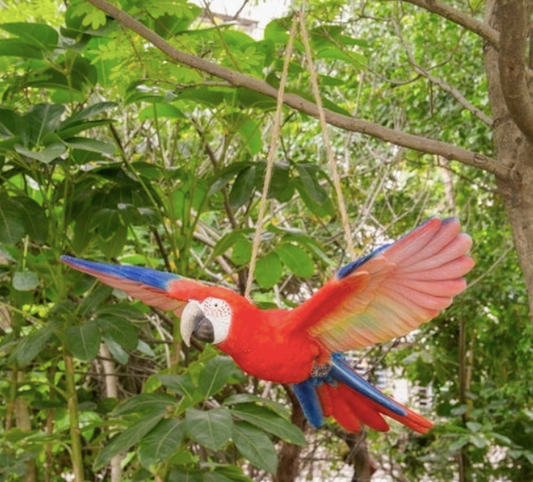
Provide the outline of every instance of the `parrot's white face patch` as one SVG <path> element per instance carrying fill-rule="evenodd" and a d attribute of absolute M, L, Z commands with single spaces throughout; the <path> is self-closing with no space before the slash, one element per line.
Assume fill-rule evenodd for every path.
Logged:
<path fill-rule="evenodd" d="M 218 298 L 208 297 L 200 304 L 200 306 L 205 316 L 212 324 L 214 333 L 214 344 L 218 344 L 223 342 L 227 338 L 229 331 L 233 314 L 231 307 L 226 301 Z"/>

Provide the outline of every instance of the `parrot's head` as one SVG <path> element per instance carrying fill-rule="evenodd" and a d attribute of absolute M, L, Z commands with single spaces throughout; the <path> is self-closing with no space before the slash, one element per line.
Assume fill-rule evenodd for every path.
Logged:
<path fill-rule="evenodd" d="M 247 331 L 244 327 L 239 326 L 240 322 L 252 321 L 253 315 L 258 309 L 242 296 L 228 290 L 219 289 L 215 292 L 200 300 L 190 299 L 188 303 L 183 310 L 181 317 L 180 331 L 183 340 L 188 347 L 192 336 L 201 341 L 215 344 L 222 348 L 220 344 L 229 347 L 232 338 L 239 338 L 237 334 Z"/>
<path fill-rule="evenodd" d="M 225 341 L 229 333 L 233 316 L 233 311 L 230 304 L 224 299 L 212 297 L 207 297 L 201 302 L 194 300 L 189 301 L 182 313 L 180 328 L 182 338 L 186 345 L 190 347 L 190 341 L 192 335 L 199 340 L 210 343 L 219 344 Z"/>

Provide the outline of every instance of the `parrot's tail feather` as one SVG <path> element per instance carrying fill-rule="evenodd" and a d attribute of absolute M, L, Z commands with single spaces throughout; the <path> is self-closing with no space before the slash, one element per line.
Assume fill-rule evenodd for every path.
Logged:
<path fill-rule="evenodd" d="M 294 386 L 294 390 L 311 425 L 317 428 L 322 425 L 324 417 L 332 417 L 349 432 L 360 432 L 362 423 L 378 431 L 389 431 L 389 426 L 383 415 L 387 416 L 420 433 L 425 433 L 433 427 L 433 423 L 387 396 L 356 373 L 340 354 L 334 354 L 332 358 L 333 364 L 330 372 L 324 378 L 311 378 Z"/>
<path fill-rule="evenodd" d="M 405 416 L 400 416 L 343 384 L 334 387 L 325 383 L 317 388 L 324 415 L 333 417 L 342 427 L 351 432 L 358 432 L 361 428 L 361 423 L 375 430 L 382 431 L 389 431 L 389 425 L 382 415 L 385 415 L 420 433 L 426 433 L 434 424 L 406 407 L 398 404 L 405 412 Z"/>
<path fill-rule="evenodd" d="M 305 415 L 311 425 L 316 428 L 322 427 L 323 421 L 323 412 L 319 398 L 312 378 L 309 378 L 303 382 L 293 385 L 294 391 L 299 401 Z"/>

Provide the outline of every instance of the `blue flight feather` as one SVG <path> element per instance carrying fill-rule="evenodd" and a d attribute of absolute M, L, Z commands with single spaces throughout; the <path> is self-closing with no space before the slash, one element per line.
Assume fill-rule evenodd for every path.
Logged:
<path fill-rule="evenodd" d="M 336 353 L 332 355 L 333 364 L 331 370 L 328 375 L 339 382 L 343 383 L 355 391 L 365 396 L 389 410 L 400 416 L 407 416 L 407 412 L 398 404 L 393 400 L 389 398 L 356 373 L 344 359 L 340 353 Z"/>
<path fill-rule="evenodd" d="M 178 275 L 147 268 L 127 265 L 115 265 L 99 263 L 75 258 L 68 256 L 61 256 L 61 260 L 68 264 L 79 268 L 83 271 L 85 270 L 94 271 L 106 275 L 118 277 L 136 282 L 166 291 L 168 288 L 168 282 L 182 278 Z"/>
<path fill-rule="evenodd" d="M 339 269 L 336 275 L 340 279 L 344 278 L 348 276 L 354 271 L 368 261 L 390 246 L 392 244 L 385 244 L 371 253 L 354 261 L 349 264 L 344 266 Z"/>
<path fill-rule="evenodd" d="M 302 407 L 304 413 L 310 424 L 315 428 L 321 427 L 323 423 L 323 415 L 320 403 L 312 377 L 303 382 L 293 385 L 294 391 Z"/>

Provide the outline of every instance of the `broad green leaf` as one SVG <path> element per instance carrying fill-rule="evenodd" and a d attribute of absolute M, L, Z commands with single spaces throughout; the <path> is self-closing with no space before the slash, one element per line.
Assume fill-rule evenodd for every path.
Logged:
<path fill-rule="evenodd" d="M 41 328 L 31 333 L 19 341 L 18 344 L 12 354 L 19 366 L 24 366 L 31 362 L 42 350 L 50 338 L 57 327 L 56 323 L 52 322 Z"/>
<path fill-rule="evenodd" d="M 171 470 L 167 480 L 167 482 L 204 482 L 204 472 L 197 469 L 184 467 L 183 468 L 175 469 Z"/>
<path fill-rule="evenodd" d="M 0 24 L 0 28 L 16 36 L 26 42 L 33 45 L 41 50 L 48 52 L 52 52 L 57 46 L 59 37 L 57 32 L 51 27 L 45 24 L 24 22 L 16 23 L 6 23 Z"/>
<path fill-rule="evenodd" d="M 240 172 L 233 185 L 229 197 L 229 201 L 232 208 L 237 209 L 243 205 L 252 197 L 255 186 L 256 175 L 257 171 L 256 166 L 252 166 Z"/>
<path fill-rule="evenodd" d="M 367 59 L 362 55 L 352 51 L 345 52 L 335 47 L 329 47 L 321 50 L 317 52 L 317 58 L 326 59 L 332 59 L 341 60 L 359 69 L 361 69 L 365 67 L 367 63 Z"/>
<path fill-rule="evenodd" d="M 108 315 L 103 315 L 96 319 L 97 323 L 101 329 L 104 336 L 118 344 L 124 348 L 129 350 L 133 350 L 137 347 L 138 343 L 137 329 L 132 323 L 125 319 Z"/>
<path fill-rule="evenodd" d="M 71 138 L 64 140 L 64 144 L 71 148 L 104 154 L 112 155 L 115 151 L 116 147 L 112 144 L 94 139 L 87 138 L 83 137 L 71 137 Z"/>
<path fill-rule="evenodd" d="M 282 276 L 282 265 L 279 257 L 275 252 L 271 252 L 257 261 L 254 274 L 257 282 L 262 288 L 269 289 L 279 282 Z"/>
<path fill-rule="evenodd" d="M 5 193 L 0 193 L 0 242 L 3 243 L 13 245 L 19 242 L 25 234 L 25 227 L 23 221 L 20 216 L 20 208 L 19 204 L 13 201 Z"/>
<path fill-rule="evenodd" d="M 239 132 L 246 144 L 247 149 L 252 156 L 258 153 L 262 150 L 263 146 L 261 127 L 260 123 L 251 119 L 239 127 Z"/>
<path fill-rule="evenodd" d="M 110 240 L 121 226 L 119 211 L 115 209 L 104 208 L 97 212 L 93 217 L 91 221 L 91 225 L 97 227 L 98 233 L 101 240 L 106 241 Z"/>
<path fill-rule="evenodd" d="M 293 444 L 302 445 L 306 445 L 306 440 L 302 431 L 289 421 L 281 417 L 267 408 L 261 407 L 255 404 L 250 403 L 246 404 L 240 404 L 231 409 L 232 414 L 245 421 L 268 432 L 273 434 L 282 439 Z"/>
<path fill-rule="evenodd" d="M 93 321 L 90 321 L 80 326 L 72 326 L 65 331 L 65 341 L 68 349 L 75 358 L 85 361 L 89 361 L 95 358 L 98 352 L 100 344 L 100 332 L 97 324 Z"/>
<path fill-rule="evenodd" d="M 39 151 L 32 151 L 25 148 L 19 145 L 16 145 L 15 148 L 17 152 L 25 156 L 39 161 L 45 164 L 48 164 L 54 160 L 61 156 L 66 152 L 67 148 L 62 144 L 52 144 Z"/>
<path fill-rule="evenodd" d="M 14 39 L 0 39 L 0 56 L 8 56 L 24 58 L 31 59 L 42 59 L 44 56 L 43 52 L 38 48 L 31 44 Z"/>
<path fill-rule="evenodd" d="M 142 394 L 136 395 L 127 399 L 114 410 L 113 415 L 117 417 L 122 417 L 134 414 L 143 414 L 162 415 L 166 414 L 168 410 L 177 404 L 176 398 L 168 394 L 158 393 L 152 393 L 150 394 Z"/>
<path fill-rule="evenodd" d="M 29 135 L 29 140 L 36 145 L 41 145 L 41 140 L 47 133 L 55 132 L 58 128 L 63 114 L 65 110 L 65 106 L 61 105 L 47 104 L 37 104 L 28 111 L 23 117 L 24 126 Z"/>
<path fill-rule="evenodd" d="M 226 253 L 236 242 L 250 233 L 253 232 L 253 229 L 242 229 L 244 230 L 233 231 L 225 235 L 217 242 L 213 251 L 213 255 L 214 257 L 222 255 Z"/>
<path fill-rule="evenodd" d="M 104 342 L 110 353 L 116 361 L 124 365 L 128 363 L 129 359 L 129 355 L 123 348 L 119 343 L 108 337 L 104 334 L 102 337 Z"/>
<path fill-rule="evenodd" d="M 80 314 L 84 316 L 89 315 L 92 311 L 97 309 L 99 306 L 103 305 L 112 292 L 112 288 L 104 284 L 98 283 L 92 291 L 84 298 L 79 307 Z"/>
<path fill-rule="evenodd" d="M 292 244 L 284 243 L 279 246 L 275 249 L 275 253 L 279 256 L 284 265 L 292 271 L 296 275 L 305 278 L 313 276 L 314 272 L 314 262 L 307 252 L 301 248 Z"/>
<path fill-rule="evenodd" d="M 311 199 L 318 204 L 323 204 L 328 198 L 326 191 L 320 185 L 317 178 L 317 174 L 319 170 L 315 165 L 300 163 L 295 165 L 305 190 Z"/>
<path fill-rule="evenodd" d="M 93 104 L 77 112 L 62 122 L 61 126 L 61 130 L 62 130 L 71 125 L 90 118 L 99 114 L 109 109 L 117 106 L 117 104 L 113 102 L 106 101 Z"/>
<path fill-rule="evenodd" d="M 117 229 L 115 233 L 111 239 L 107 240 L 98 239 L 99 243 L 99 248 L 108 258 L 112 258 L 120 255 L 122 251 L 127 240 L 127 227 L 120 224 Z"/>
<path fill-rule="evenodd" d="M 223 356 L 218 356 L 206 363 L 204 368 L 200 374 L 198 380 L 198 388 L 205 397 L 206 399 L 219 392 L 227 383 L 229 379 L 237 370 L 235 364 L 231 358 Z"/>
<path fill-rule="evenodd" d="M 246 238 L 243 236 L 236 241 L 233 247 L 231 258 L 232 262 L 237 265 L 241 265 L 249 263 L 251 258 L 252 250 L 252 243 Z"/>
<path fill-rule="evenodd" d="M 118 435 L 114 436 L 110 441 L 98 454 L 93 466 L 94 470 L 99 470 L 109 462 L 112 458 L 120 453 L 125 452 L 138 442 L 158 424 L 163 416 L 160 412 L 156 414 L 149 414 L 132 424 L 128 429 Z"/>
<path fill-rule="evenodd" d="M 333 204 L 329 198 L 322 204 L 320 204 L 313 200 L 309 195 L 308 191 L 306 190 L 301 182 L 296 182 L 295 186 L 307 208 L 315 215 L 319 217 L 334 216 L 335 214 L 335 209 L 333 206 Z"/>
<path fill-rule="evenodd" d="M 158 118 L 162 118 L 187 119 L 184 115 L 178 108 L 171 104 L 165 103 L 154 103 L 154 104 L 144 107 L 140 112 L 138 117 L 140 121 Z"/>
<path fill-rule="evenodd" d="M 277 468 L 278 460 L 275 448 L 269 437 L 263 432 L 251 425 L 245 422 L 235 422 L 233 427 L 232 438 L 239 452 L 255 466 L 270 473 L 275 473 Z"/>
<path fill-rule="evenodd" d="M 182 375 L 156 375 L 156 377 L 165 387 L 174 392 L 177 393 L 183 397 L 189 398 L 190 400 L 194 400 L 197 398 L 196 393 L 196 386 L 192 380 L 190 373 L 187 373 Z"/>
<path fill-rule="evenodd" d="M 287 19 L 276 19 L 267 24 L 264 31 L 264 35 L 265 39 L 269 39 L 277 43 L 287 44 L 289 38 L 288 27 Z"/>
<path fill-rule="evenodd" d="M 185 420 L 172 418 L 160 421 L 142 440 L 139 446 L 138 453 L 142 465 L 147 468 L 160 462 L 168 458 L 176 452 L 182 443 L 185 436 Z"/>
<path fill-rule="evenodd" d="M 285 406 L 280 403 L 273 400 L 260 397 L 252 394 L 246 393 L 239 393 L 229 397 L 224 400 L 224 405 L 228 405 L 230 406 L 242 404 L 247 404 L 252 402 L 261 404 L 267 407 L 285 419 L 290 421 L 290 413 L 286 406 Z"/>
<path fill-rule="evenodd" d="M 230 439 L 232 431 L 233 423 L 230 411 L 225 407 L 221 407 L 212 410 L 202 411 L 190 408 L 186 412 L 186 426 L 187 432 L 190 438 L 201 445 L 213 450 L 218 450 Z"/>
<path fill-rule="evenodd" d="M 26 234 L 33 240 L 42 242 L 47 240 L 49 227 L 48 219 L 44 210 L 36 201 L 26 196 L 17 196 L 11 199 L 20 206 L 20 216 L 24 225 Z"/>
<path fill-rule="evenodd" d="M 13 278 L 12 282 L 14 288 L 20 291 L 30 291 L 35 289 L 39 284 L 39 278 L 34 272 L 28 271 L 23 272 L 15 272 Z"/>

